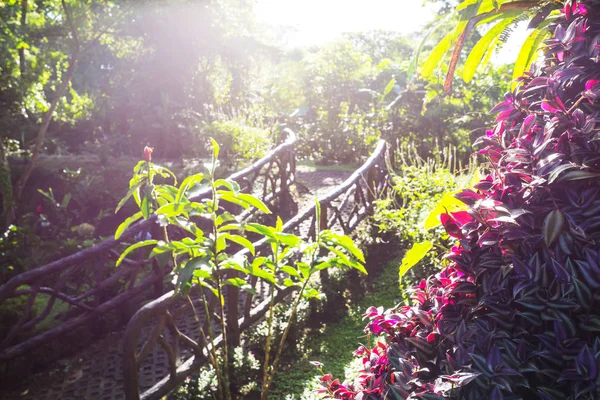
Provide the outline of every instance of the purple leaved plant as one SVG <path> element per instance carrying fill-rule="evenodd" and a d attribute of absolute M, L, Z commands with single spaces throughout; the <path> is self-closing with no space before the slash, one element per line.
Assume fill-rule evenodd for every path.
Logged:
<path fill-rule="evenodd" d="M 447 268 L 412 288 L 413 305 L 385 311 L 372 307 L 364 314 L 369 320 L 366 330 L 380 337 L 374 348 L 361 347 L 354 353 L 363 360 L 363 370 L 357 382 L 343 383 L 329 375 L 323 375 L 323 397 L 346 399 L 430 399 L 445 398 L 468 399 L 598 399 L 600 395 L 600 130 L 600 1 L 570 1 L 566 3 L 561 16 L 550 27 L 555 34 L 546 42 L 544 62 L 519 79 L 518 88 L 492 110 L 497 116 L 497 125 L 476 142 L 491 164 L 490 173 L 472 189 L 461 192 L 456 196 L 470 207 L 468 211 L 442 215 L 442 222 L 448 233 L 460 242 L 447 257 L 450 262 Z"/>

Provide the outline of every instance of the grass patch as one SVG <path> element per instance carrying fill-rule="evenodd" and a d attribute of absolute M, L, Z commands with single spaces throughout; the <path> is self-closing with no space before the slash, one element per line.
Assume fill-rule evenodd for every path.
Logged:
<path fill-rule="evenodd" d="M 270 396 L 275 399 L 295 400 L 316 398 L 314 391 L 318 386 L 317 370 L 308 362 L 318 361 L 324 364 L 324 371 L 340 378 L 351 376 L 361 367 L 361 362 L 353 357 L 352 352 L 358 348 L 359 344 L 367 341 L 364 330 L 366 323 L 362 316 L 368 307 L 373 306 L 390 308 L 402 301 L 402 293 L 398 286 L 398 267 L 401 259 L 395 259 L 388 262 L 384 267 L 382 272 L 374 281 L 370 290 L 357 303 L 352 303 L 347 316 L 337 323 L 323 326 L 319 333 L 310 335 L 307 339 L 306 346 L 306 351 L 303 357 L 284 365 L 276 375 L 274 381 Z"/>
<path fill-rule="evenodd" d="M 321 165 L 317 164 L 312 160 L 306 160 L 302 161 L 297 161 L 297 168 L 304 172 L 327 171 L 333 171 L 354 172 L 362 164 L 343 164 Z"/>

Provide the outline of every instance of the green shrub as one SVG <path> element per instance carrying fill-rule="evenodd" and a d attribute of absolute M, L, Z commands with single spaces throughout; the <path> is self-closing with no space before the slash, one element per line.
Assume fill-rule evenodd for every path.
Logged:
<path fill-rule="evenodd" d="M 207 139 L 210 137 L 214 138 L 220 145 L 221 149 L 221 159 L 229 166 L 235 168 L 239 165 L 240 161 L 252 161 L 261 158 L 268 150 L 272 144 L 270 137 L 270 133 L 267 129 L 251 126 L 235 120 L 227 121 L 215 121 L 205 126 L 202 131 L 201 137 Z M 203 151 L 203 156 L 209 156 L 208 151 Z"/>

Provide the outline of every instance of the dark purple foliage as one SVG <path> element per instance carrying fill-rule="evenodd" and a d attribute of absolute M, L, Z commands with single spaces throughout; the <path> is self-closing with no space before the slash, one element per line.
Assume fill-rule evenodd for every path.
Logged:
<path fill-rule="evenodd" d="M 469 211 L 444 215 L 442 221 L 448 232 L 461 241 L 446 257 L 451 262 L 446 269 L 412 289 L 414 305 L 386 311 L 372 307 L 365 314 L 370 320 L 366 330 L 383 337 L 372 350 L 363 346 L 354 353 L 363 359 L 364 371 L 356 384 L 343 384 L 329 376 L 324 377 L 322 394 L 339 399 L 404 399 L 408 398 L 511 399 L 600 399 L 600 131 L 598 127 L 600 104 L 600 2 L 588 1 L 567 1 L 562 17 L 552 27 L 555 36 L 547 42 L 545 62 L 520 79 L 520 86 L 492 111 L 497 113 L 497 126 L 476 142 L 491 162 L 490 174 L 476 185 L 475 189 L 464 191 L 456 196 L 471 207 Z"/>

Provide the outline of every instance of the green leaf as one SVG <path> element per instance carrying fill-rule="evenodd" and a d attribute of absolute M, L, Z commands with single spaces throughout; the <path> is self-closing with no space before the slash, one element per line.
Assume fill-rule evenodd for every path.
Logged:
<path fill-rule="evenodd" d="M 220 200 L 226 201 L 230 203 L 235 204 L 245 209 L 249 209 L 249 204 L 246 202 L 242 200 L 232 192 L 220 190 L 218 190 L 217 193 L 219 197 Z"/>
<path fill-rule="evenodd" d="M 188 213 L 186 212 L 186 208 L 185 204 L 177 203 L 170 203 L 163 206 L 156 210 L 156 214 L 163 215 L 167 217 L 172 217 L 182 215 L 188 217 Z"/>
<path fill-rule="evenodd" d="M 248 272 L 249 270 L 249 274 L 255 276 L 264 280 L 274 285 L 278 284 L 277 283 L 276 279 L 274 274 L 261 268 L 253 262 L 249 267 Z"/>
<path fill-rule="evenodd" d="M 288 246 L 297 246 L 302 240 L 302 239 L 295 235 L 287 233 L 278 232 L 274 232 L 274 236 L 275 240 L 276 240 L 283 245 Z"/>
<path fill-rule="evenodd" d="M 223 233 L 219 236 L 225 239 L 234 242 L 240 245 L 249 250 L 252 255 L 255 255 L 255 249 L 253 244 L 247 239 L 239 235 L 234 235 L 227 233 Z"/>
<path fill-rule="evenodd" d="M 446 35 L 435 47 L 431 52 L 421 69 L 420 74 L 423 78 L 428 79 L 432 77 L 434 72 L 442 61 L 444 56 L 449 50 L 460 33 L 466 25 L 466 22 L 460 22 L 454 30 Z"/>
<path fill-rule="evenodd" d="M 190 282 L 195 271 L 195 266 L 193 260 L 189 260 L 177 273 L 177 278 L 176 285 L 175 289 L 177 293 L 186 293 L 189 287 Z"/>
<path fill-rule="evenodd" d="M 115 240 L 119 239 L 119 238 L 126 229 L 133 223 L 138 220 L 142 217 L 142 212 L 140 211 L 127 218 L 125 221 L 120 224 L 115 233 Z"/>
<path fill-rule="evenodd" d="M 237 193 L 237 198 L 247 203 L 251 206 L 258 209 L 266 214 L 271 214 L 271 212 L 267 206 L 263 203 L 263 201 L 256 197 L 252 195 L 243 193 L 239 193 L 238 195 Z"/>
<path fill-rule="evenodd" d="M 309 264 L 305 262 L 300 261 L 296 263 L 296 266 L 304 278 L 307 279 L 310 277 L 310 271 L 311 269 Z"/>
<path fill-rule="evenodd" d="M 407 73 L 408 81 L 413 82 L 416 76 L 416 72 L 419 62 L 419 57 L 423 47 L 426 41 L 428 40 L 429 36 L 441 26 L 447 23 L 448 19 L 451 15 L 448 15 L 438 23 L 431 28 L 425 35 L 416 49 L 414 53 L 409 67 Z"/>
<path fill-rule="evenodd" d="M 322 297 L 322 293 L 321 293 L 317 290 L 314 288 L 308 288 L 306 289 L 305 290 L 303 294 L 302 292 L 302 297 L 306 299 L 316 298 L 320 298 Z"/>
<path fill-rule="evenodd" d="M 425 229 L 430 229 L 437 226 L 441 224 L 440 215 L 445 213 L 466 210 L 468 209 L 468 206 L 454 196 L 459 191 L 453 191 L 455 192 L 446 193 L 440 200 L 433 211 L 429 215 L 424 224 Z"/>
<path fill-rule="evenodd" d="M 210 138 L 211 144 L 212 144 L 213 154 L 213 162 L 217 160 L 218 159 L 220 147 L 218 143 L 212 138 Z"/>
<path fill-rule="evenodd" d="M 291 276 L 300 278 L 301 277 L 297 270 L 294 268 L 288 265 L 281 267 L 281 271 L 285 272 L 286 273 Z"/>
<path fill-rule="evenodd" d="M 289 287 L 294 286 L 298 286 L 298 284 L 294 282 L 289 278 L 285 278 L 283 282 L 284 286 Z"/>
<path fill-rule="evenodd" d="M 392 90 L 396 82 L 395 78 L 392 78 L 389 82 L 384 90 L 383 95 L 383 97 L 386 97 Z"/>
<path fill-rule="evenodd" d="M 133 194 L 138 191 L 140 187 L 144 184 L 145 180 L 141 180 L 132 186 L 127 193 L 121 200 L 118 204 L 115 210 L 116 214 L 120 209 Z"/>
<path fill-rule="evenodd" d="M 360 261 L 364 263 L 365 261 L 364 256 L 362 252 L 355 244 L 349 236 L 343 235 L 339 235 L 334 233 L 330 231 L 324 231 L 328 233 L 322 235 L 324 240 L 329 240 L 334 244 L 342 247 L 349 252 L 356 258 Z"/>
<path fill-rule="evenodd" d="M 248 231 L 256 233 L 264 236 L 269 238 L 273 238 L 275 237 L 275 233 L 277 233 L 275 229 L 261 224 L 255 223 L 249 223 L 245 225 L 245 229 Z"/>
<path fill-rule="evenodd" d="M 193 270 L 193 276 L 199 279 L 212 279 L 212 275 L 213 269 L 212 269 L 208 259 L 205 257 L 197 257 L 191 259 L 187 261 L 186 266 Z"/>
<path fill-rule="evenodd" d="M 68 194 L 65 194 L 61 203 L 61 208 L 65 209 L 67 208 L 69 203 L 71 199 L 71 193 L 66 193 Z"/>
<path fill-rule="evenodd" d="M 201 183 L 204 178 L 204 174 L 201 173 L 189 176 L 181 183 L 181 184 L 174 202 L 179 203 L 189 188 L 193 187 L 196 183 Z"/>
<path fill-rule="evenodd" d="M 218 215 L 215 221 L 215 226 L 219 227 L 223 224 L 235 220 L 235 218 L 232 214 L 228 212 L 221 213 L 223 214 Z"/>
<path fill-rule="evenodd" d="M 492 44 L 498 41 L 496 41 L 498 37 L 504 30 L 507 26 L 511 24 L 519 13 L 511 13 L 512 17 L 504 17 L 482 37 L 472 49 L 463 67 L 463 78 L 466 83 L 470 82 L 473 78 L 477 69 L 482 62 L 482 61 L 489 52 L 493 52 L 495 46 Z"/>
<path fill-rule="evenodd" d="M 231 224 L 223 225 L 218 228 L 218 231 L 221 232 L 233 230 L 243 230 L 245 229 L 243 225 L 235 223 L 236 224 Z"/>
<path fill-rule="evenodd" d="M 407 271 L 423 259 L 425 256 L 433 246 L 432 242 L 426 241 L 419 243 L 415 243 L 405 254 L 402 260 L 399 270 L 399 276 L 400 282 Z"/>
<path fill-rule="evenodd" d="M 531 33 L 521 47 L 519 54 L 515 63 L 512 77 L 513 81 L 511 89 L 512 91 L 519 82 L 514 81 L 525 73 L 524 72 L 528 70 L 532 62 L 535 61 L 534 57 L 542 41 L 551 35 L 551 33 L 543 28 L 548 24 L 549 20 L 543 22 L 540 26 Z"/>
<path fill-rule="evenodd" d="M 544 239 L 545 244 L 549 247 L 553 243 L 554 243 L 562 231 L 564 227 L 565 223 L 565 218 L 563 214 L 560 210 L 556 209 L 549 212 L 544 221 L 542 231 Z"/>
<path fill-rule="evenodd" d="M 238 183 L 233 180 L 229 179 L 219 179 L 214 182 L 214 188 L 217 189 L 221 187 L 226 187 L 237 196 L 238 195 L 240 191 L 240 187 Z"/>
<path fill-rule="evenodd" d="M 143 247 L 157 244 L 158 242 L 157 240 L 151 239 L 152 240 L 147 240 L 135 243 L 130 246 L 123 252 L 119 258 L 116 263 L 117 268 L 118 267 L 126 256 L 133 251 L 139 248 Z"/>
<path fill-rule="evenodd" d="M 151 213 L 149 197 L 149 195 L 144 195 L 144 196 L 141 202 L 140 208 L 143 215 L 144 219 L 148 219 Z"/>

